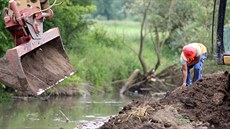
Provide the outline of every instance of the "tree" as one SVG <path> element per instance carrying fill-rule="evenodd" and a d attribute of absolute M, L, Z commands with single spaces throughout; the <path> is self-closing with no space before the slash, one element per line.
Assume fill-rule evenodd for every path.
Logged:
<path fill-rule="evenodd" d="M 161 63 L 161 53 L 164 46 L 167 40 L 173 31 L 173 26 L 177 25 L 175 24 L 173 24 L 173 17 L 174 17 L 178 14 L 174 13 L 175 11 L 175 6 L 177 1 L 176 0 L 164 1 L 158 2 L 157 0 L 153 2 L 150 10 L 149 11 L 150 15 L 151 14 L 155 12 L 155 15 L 152 15 L 149 21 L 150 28 L 150 32 L 151 40 L 153 44 L 155 53 L 156 53 L 157 57 L 157 62 L 154 67 L 150 70 L 150 72 L 155 71 L 157 70 Z M 163 9 L 159 9 L 159 7 L 163 7 Z"/>
<path fill-rule="evenodd" d="M 59 8 L 55 7 L 53 9 L 54 13 L 54 17 L 45 21 L 45 28 L 46 30 L 50 28 L 57 27 L 60 29 L 61 34 L 64 44 L 70 49 L 72 49 L 74 44 L 72 42 L 76 43 L 80 37 L 82 33 L 83 33 L 88 30 L 88 25 L 91 23 L 84 19 L 84 15 L 91 13 L 94 9 L 95 11 L 95 7 L 96 6 L 84 4 L 81 0 L 81 3 L 77 3 L 77 0 L 75 4 L 69 0 L 65 0 L 63 4 L 58 7 Z"/>
<path fill-rule="evenodd" d="M 0 11 L 0 31 L 1 29 L 0 34 L 0 56 L 2 57 L 5 53 L 7 49 L 12 48 L 14 43 L 13 44 L 13 39 L 11 37 L 9 32 L 7 32 L 7 30 L 5 28 L 5 20 L 4 22 L 2 11 Z M 0 10 L 3 10 L 3 8 L 8 7 L 8 0 L 0 0 Z"/>
<path fill-rule="evenodd" d="M 211 9 L 213 6 L 213 2 L 203 0 L 199 1 L 193 0 L 189 1 L 167 0 L 135 0 L 130 2 L 129 6 L 130 11 L 129 12 L 142 18 L 141 22 L 140 39 L 140 44 L 138 57 L 140 62 L 142 66 L 143 73 L 141 79 L 135 79 L 140 82 L 144 80 L 148 80 L 148 79 L 153 77 L 157 78 L 155 72 L 159 67 L 161 63 L 161 54 L 165 46 L 166 45 L 171 46 L 174 48 L 180 48 L 188 43 L 195 42 L 200 42 L 206 44 L 210 43 L 211 39 L 210 36 L 211 32 L 210 30 L 211 26 L 211 20 L 212 15 L 208 15 L 212 13 Z M 148 70 L 146 65 L 145 60 L 142 56 L 143 49 L 146 42 L 146 36 L 150 35 L 152 43 L 154 47 L 153 53 L 154 51 L 157 58 L 157 60 L 154 66 L 149 70 Z M 135 71 L 130 77 L 134 78 L 133 77 L 134 74 L 137 75 Z M 206 33 L 209 31 L 210 33 Z"/>
<path fill-rule="evenodd" d="M 86 0 L 83 2 L 84 1 L 74 0 L 75 5 L 74 3 L 69 0 L 65 0 L 63 4 L 59 5 L 59 7 L 53 7 L 54 14 L 55 14 L 53 18 L 51 19 L 46 19 L 44 23 L 44 30 L 48 30 L 49 28 L 58 27 L 59 27 L 64 44 L 68 46 L 67 47 L 71 48 L 71 43 L 76 37 L 76 39 L 80 37 L 81 33 L 82 33 L 87 30 L 87 26 L 91 23 L 84 19 L 83 15 L 88 14 L 95 10 L 95 6 L 91 5 L 91 1 L 90 0 Z M 2 16 L 1 16 L 0 21 L 0 42 L 1 40 L 0 47 L 0 54 L 2 57 L 5 53 L 7 49 L 12 48 L 14 44 L 9 32 L 5 29 L 5 23 Z M 0 0 L 0 10 L 3 10 L 3 8 L 8 7 L 8 0 Z M 0 11 L 0 15 L 2 15 L 2 11 Z"/>
<path fill-rule="evenodd" d="M 125 19 L 126 17 L 126 13 L 124 9 L 123 8 L 123 7 L 126 2 L 127 1 L 121 0 L 94 0 L 91 2 L 96 5 L 97 9 L 93 14 L 93 17 L 96 18 L 101 16 L 106 18 L 106 20 L 112 20 Z"/>
<path fill-rule="evenodd" d="M 133 7 L 138 5 L 142 8 L 135 13 L 139 14 L 142 18 L 141 22 L 140 37 L 140 44 L 138 56 L 140 62 L 142 67 L 143 73 L 141 79 L 137 79 L 140 74 L 138 72 L 140 71 L 136 70 L 134 71 L 129 78 L 128 81 L 123 87 L 120 92 L 120 93 L 124 94 L 127 89 L 132 87 L 136 85 L 137 84 L 132 84 L 130 83 L 135 83 L 134 79 L 140 81 L 136 83 L 139 85 L 142 85 L 142 83 L 146 83 L 146 81 L 155 75 L 155 71 L 157 70 L 160 65 L 161 61 L 161 53 L 165 43 L 171 33 L 173 29 L 172 30 L 174 24 L 171 24 L 171 18 L 176 2 L 175 0 L 171 0 L 170 2 L 166 1 L 166 0 L 162 2 L 162 0 L 161 1 L 155 0 L 156 1 L 150 0 L 144 0 L 142 1 L 137 1 L 133 2 Z M 154 47 L 154 52 L 156 53 L 157 57 L 157 62 L 148 72 L 146 64 L 142 56 L 143 49 L 144 43 L 145 45 L 147 35 L 150 35 L 152 43 Z M 163 7 L 164 8 L 159 8 L 159 7 Z"/>
<path fill-rule="evenodd" d="M 140 62 L 143 69 L 143 73 L 146 77 L 148 73 L 147 74 L 147 69 L 146 64 L 142 57 L 143 47 L 145 40 L 146 35 L 148 34 L 146 30 L 147 28 L 146 29 L 147 16 L 148 12 L 151 2 L 152 1 L 148 1 L 144 0 L 144 5 L 143 3 L 144 8 L 143 17 L 141 24 L 140 37 L 140 45 L 138 57 Z"/>
<path fill-rule="evenodd" d="M 84 6 L 88 6 L 92 5 L 92 0 L 83 0 L 85 1 L 79 0 L 72 0 L 73 4 L 76 5 Z"/>
<path fill-rule="evenodd" d="M 139 59 L 142 65 L 144 75 L 148 75 L 147 73 L 152 71 L 156 71 L 160 65 L 161 61 L 161 53 L 163 50 L 165 45 L 168 45 L 169 47 L 179 49 L 186 44 L 193 42 L 200 42 L 204 44 L 209 48 L 211 48 L 211 27 L 212 17 L 213 1 L 207 1 L 203 0 L 199 1 L 195 0 L 186 1 L 176 0 L 135 0 L 133 1 L 129 1 L 130 4 L 128 6 L 129 11 L 128 12 L 132 15 L 137 15 L 143 18 L 141 21 L 142 22 L 141 27 L 140 44 Z M 147 35 L 150 35 L 154 48 L 154 53 L 155 51 L 157 58 L 157 62 L 150 71 L 146 70 L 147 67 L 145 66 L 144 59 L 141 58 L 142 49 Z"/>
<path fill-rule="evenodd" d="M 180 27 L 177 22 L 173 22 L 173 18 L 178 16 L 175 11 L 176 1 L 177 0 L 170 0 L 172 1 L 164 0 L 147 0 L 139 1 L 141 0 L 137 0 L 132 3 L 132 4 L 130 8 L 132 8 L 132 13 L 136 13 L 136 14 L 141 16 L 142 18 L 141 22 L 140 39 L 140 44 L 139 53 L 138 57 L 142 66 L 143 70 L 143 75 L 146 76 L 153 74 L 153 72 L 157 70 L 160 65 L 161 61 L 161 53 L 165 43 L 166 43 L 168 38 L 169 38 L 175 27 Z M 144 60 L 142 57 L 143 46 L 145 42 L 145 37 L 146 39 L 147 35 L 150 35 L 152 44 L 153 44 L 154 48 L 154 52 L 155 52 L 157 57 L 157 61 L 155 65 L 148 71 Z M 138 5 L 141 6 L 137 9 Z"/>
<path fill-rule="evenodd" d="M 207 47 L 208 53 L 210 52 L 211 48 L 211 31 L 212 19 L 213 7 L 214 1 L 210 1 L 202 0 L 199 1 L 193 0 L 189 1 L 178 1 L 178 3 L 176 6 L 176 10 L 177 10 L 181 12 L 178 18 L 178 20 L 181 24 L 182 26 L 178 28 L 175 28 L 173 32 L 170 37 L 171 45 L 175 48 L 181 48 L 186 44 L 193 42 L 198 42 L 202 43 Z M 218 21 L 215 18 L 214 21 Z"/>

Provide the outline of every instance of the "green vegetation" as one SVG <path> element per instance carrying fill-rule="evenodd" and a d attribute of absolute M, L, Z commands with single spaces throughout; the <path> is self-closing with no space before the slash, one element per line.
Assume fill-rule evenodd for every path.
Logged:
<path fill-rule="evenodd" d="M 60 84 L 63 86 L 74 85 L 77 83 L 89 83 L 93 85 L 96 92 L 108 92 L 112 91 L 111 82 L 118 80 L 128 79 L 130 73 L 137 69 L 143 70 L 138 58 L 138 54 L 140 46 L 141 21 L 146 4 L 141 0 L 129 0 L 125 1 L 109 0 L 87 0 L 83 1 L 79 0 L 66 0 L 61 6 L 52 8 L 55 14 L 54 18 L 45 20 L 45 30 L 55 27 L 59 28 L 62 36 L 63 42 L 73 65 L 77 73 Z M 157 43 L 162 45 L 163 49 L 160 52 L 161 63 L 159 69 L 155 72 L 159 72 L 170 65 L 179 63 L 179 58 L 182 46 L 188 43 L 195 42 L 200 42 L 205 44 L 208 48 L 209 55 L 212 55 L 211 50 L 211 25 L 213 1 L 199 0 L 181 1 L 169 0 L 155 0 L 155 3 L 150 4 L 145 23 L 146 36 L 144 42 L 142 55 L 148 69 L 153 68 L 158 59 L 154 47 Z M 13 42 L 8 32 L 4 29 L 5 25 L 3 18 L 0 18 L 0 26 L 1 30 L 0 35 L 0 55 L 3 56 L 6 50 L 13 47 Z M 205 69 L 209 69 L 207 67 L 212 67 L 209 72 L 213 72 L 217 70 L 228 69 L 225 67 L 217 66 L 214 59 L 206 62 Z M 0 10 L 7 6 L 7 0 L 1 0 Z M 149 32 L 152 36 L 152 41 Z"/>
<path fill-rule="evenodd" d="M 80 77 L 80 81 L 85 81 L 90 82 L 96 86 L 97 91 L 106 86 L 110 85 L 112 81 L 127 78 L 132 71 L 136 68 L 139 68 L 138 60 L 130 49 L 123 45 L 124 40 L 118 37 L 120 36 L 115 34 L 111 36 L 107 31 L 102 28 L 95 25 L 92 29 L 90 33 L 88 33 L 84 46 L 77 46 L 83 48 L 79 49 L 74 49 L 69 52 L 69 56 L 73 64 L 77 71 L 75 77 Z"/>
<path fill-rule="evenodd" d="M 11 95 L 10 93 L 4 92 L 0 94 L 0 103 L 6 102 L 10 101 L 12 96 Z"/>
<path fill-rule="evenodd" d="M 125 8 L 125 4 L 129 1 L 119 0 L 92 0 L 92 2 L 95 6 L 96 4 L 97 9 L 96 11 L 92 13 L 92 17 L 95 19 L 106 20 L 112 20 L 117 19 L 122 20 L 127 18 L 127 14 L 124 8 Z"/>
<path fill-rule="evenodd" d="M 13 42 L 12 38 L 11 38 L 9 33 L 6 31 L 5 26 L 4 19 L 2 17 L 2 11 L 0 11 L 0 56 L 3 56 L 5 52 L 7 49 L 12 47 L 13 46 Z M 7 7 L 8 3 L 8 1 L 6 0 L 0 0 L 0 10 L 1 10 L 5 7 Z"/>
<path fill-rule="evenodd" d="M 96 21 L 95 25 L 91 28 L 91 32 L 88 33 L 88 35 L 85 35 L 86 39 L 84 39 L 84 44 L 69 52 L 69 56 L 72 63 L 77 71 L 75 75 L 69 79 L 63 82 L 66 86 L 69 83 L 85 82 L 89 82 L 95 85 L 95 90 L 103 92 L 103 89 L 108 89 L 105 91 L 111 90 L 111 87 L 107 87 L 115 80 L 120 80 L 128 78 L 131 73 L 136 69 L 141 69 L 137 54 L 139 49 L 139 32 L 140 24 L 136 22 L 124 21 Z M 145 45 L 144 51 L 143 55 L 146 60 L 147 66 L 152 67 L 156 61 L 156 57 L 154 54 L 154 49 L 151 44 L 150 39 L 148 39 Z M 162 57 L 162 63 L 160 67 L 159 71 L 170 65 L 178 62 L 177 53 L 174 57 L 174 60 L 168 61 L 172 57 L 169 49 L 164 49 L 165 56 Z"/>

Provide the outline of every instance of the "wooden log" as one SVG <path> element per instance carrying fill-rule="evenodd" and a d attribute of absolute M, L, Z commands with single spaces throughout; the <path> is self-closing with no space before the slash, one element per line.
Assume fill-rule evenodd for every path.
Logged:
<path fill-rule="evenodd" d="M 134 70 L 134 72 L 129 76 L 128 80 L 122 88 L 121 87 L 120 94 L 124 94 L 129 88 L 127 88 L 135 82 L 135 80 L 140 73 L 139 69 L 138 69 Z"/>

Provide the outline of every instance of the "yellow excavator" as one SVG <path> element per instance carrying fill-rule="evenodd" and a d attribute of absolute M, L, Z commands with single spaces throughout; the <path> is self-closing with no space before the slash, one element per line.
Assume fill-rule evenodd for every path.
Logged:
<path fill-rule="evenodd" d="M 229 19 L 226 18 L 227 15 L 230 15 L 230 11 L 228 7 L 227 0 L 220 0 L 219 3 L 218 13 L 217 30 L 217 43 L 216 41 L 217 47 L 217 60 L 218 64 L 223 65 L 230 65 L 230 24 Z M 216 0 L 214 1 L 214 5 L 215 3 L 216 5 Z M 215 11 L 215 5 L 214 6 L 214 13 Z M 213 19 L 215 19 L 214 17 Z"/>
<path fill-rule="evenodd" d="M 10 0 L 7 8 L 2 9 L 3 15 L 6 26 L 5 28 L 9 31 L 13 38 L 15 47 L 7 50 L 6 54 L 0 60 L 0 82 L 9 87 L 15 89 L 16 93 L 20 95 L 29 96 L 29 95 L 36 96 L 42 94 L 46 90 L 56 85 L 68 77 L 74 74 L 74 70 L 71 64 L 64 48 L 60 34 L 58 28 L 53 28 L 43 33 L 43 23 L 47 18 L 52 18 L 54 14 L 50 7 L 56 4 L 56 0 L 54 2 L 51 6 L 49 3 L 49 0 Z"/>

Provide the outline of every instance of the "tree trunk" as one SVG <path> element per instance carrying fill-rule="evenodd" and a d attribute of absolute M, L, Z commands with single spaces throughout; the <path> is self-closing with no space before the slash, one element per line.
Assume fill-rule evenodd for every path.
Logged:
<path fill-rule="evenodd" d="M 147 74 L 147 68 L 145 63 L 142 57 L 143 46 L 144 44 L 146 34 L 145 31 L 145 24 L 147 16 L 147 13 L 150 5 L 150 1 L 148 1 L 148 4 L 145 0 L 144 3 L 145 1 L 144 5 L 145 4 L 144 14 L 141 25 L 140 36 L 140 45 L 138 57 L 142 67 L 144 75 L 146 76 Z"/>
<path fill-rule="evenodd" d="M 124 94 L 129 88 L 129 86 L 133 84 L 135 81 L 135 80 L 140 73 L 139 69 L 136 69 L 130 76 L 128 79 L 128 80 L 122 88 L 121 87 L 120 94 Z"/>

